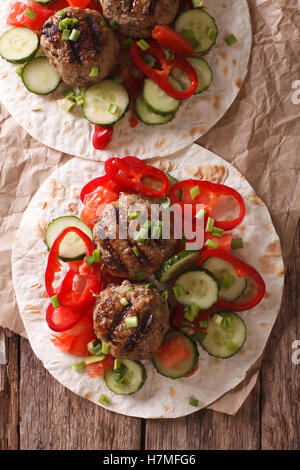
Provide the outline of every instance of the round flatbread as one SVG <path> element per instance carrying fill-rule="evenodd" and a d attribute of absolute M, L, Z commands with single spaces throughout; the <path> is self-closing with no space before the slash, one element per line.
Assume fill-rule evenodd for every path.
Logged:
<path fill-rule="evenodd" d="M 268 211 L 262 200 L 257 196 L 245 178 L 232 166 L 216 155 L 196 145 L 192 145 L 187 149 L 178 152 L 167 158 L 153 160 L 149 162 L 170 173 L 179 180 L 194 178 L 225 184 L 237 190 L 244 198 L 246 206 L 246 215 L 242 224 L 233 231 L 234 237 L 243 237 L 245 247 L 234 254 L 254 266 L 263 277 L 266 284 L 266 294 L 262 302 L 252 310 L 240 313 L 247 325 L 248 335 L 243 349 L 232 358 L 225 360 L 217 359 L 210 356 L 199 346 L 199 369 L 192 377 L 172 380 L 158 374 L 150 361 L 144 361 L 147 371 L 147 380 L 140 391 L 130 396 L 118 396 L 111 393 L 105 385 L 103 378 L 91 379 L 84 373 L 76 373 L 69 364 L 79 359 L 61 352 L 49 341 L 51 333 L 45 320 L 45 311 L 49 301 L 44 286 L 44 276 L 48 251 L 43 240 L 46 227 L 53 218 L 70 214 L 79 216 L 82 206 L 79 195 L 84 184 L 104 172 L 103 164 L 74 158 L 56 170 L 45 182 L 34 196 L 23 216 L 13 247 L 12 260 L 13 281 L 19 308 L 32 348 L 47 370 L 62 384 L 77 394 L 101 406 L 97 401 L 101 392 L 111 397 L 110 409 L 121 414 L 145 418 L 174 418 L 187 415 L 209 405 L 241 382 L 251 367 L 262 354 L 280 308 L 283 288 L 284 271 L 279 238 L 274 228 Z M 199 400 L 199 409 L 190 405 L 188 400 L 191 396 Z"/>
<path fill-rule="evenodd" d="M 134 129 L 130 125 L 130 112 L 115 126 L 113 139 L 105 151 L 96 151 L 92 145 L 93 126 L 83 116 L 79 107 L 72 113 L 67 113 L 57 105 L 62 96 L 62 91 L 70 87 L 61 83 L 56 92 L 46 96 L 41 96 L 30 93 L 24 86 L 16 71 L 18 67 L 7 62 L 0 58 L 0 99 L 14 118 L 29 134 L 40 142 L 59 151 L 72 155 L 93 160 L 105 160 L 112 156 L 138 155 L 143 159 L 153 157 L 158 154 L 164 156 L 183 148 L 195 141 L 204 134 L 223 116 L 235 99 L 242 85 L 247 72 L 252 40 L 251 24 L 247 0 L 208 0 L 206 10 L 215 17 L 219 32 L 216 44 L 205 57 L 213 71 L 213 83 L 208 90 L 183 102 L 174 120 L 162 126 L 147 126 L 140 122 Z M 6 22 L 10 6 L 15 0 L 0 1 L 0 36 L 9 28 Z M 228 46 L 225 40 L 230 34 L 234 34 L 238 41 L 233 46 Z"/>

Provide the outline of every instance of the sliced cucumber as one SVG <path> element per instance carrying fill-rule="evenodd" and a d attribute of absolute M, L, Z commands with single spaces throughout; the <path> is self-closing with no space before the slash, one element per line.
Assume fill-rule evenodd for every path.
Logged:
<path fill-rule="evenodd" d="M 169 331 L 165 337 L 164 343 L 169 341 L 176 336 L 182 336 L 184 343 L 186 347 L 190 352 L 190 356 L 185 359 L 177 364 L 176 366 L 169 368 L 164 367 L 160 361 L 157 354 L 153 357 L 152 362 L 158 373 L 166 377 L 173 379 L 177 379 L 185 376 L 192 372 L 196 366 L 199 358 L 199 354 L 196 343 L 186 335 L 184 333 L 176 331 Z"/>
<path fill-rule="evenodd" d="M 54 0 L 36 0 L 37 2 L 38 3 L 43 4 L 47 4 L 53 1 Z"/>
<path fill-rule="evenodd" d="M 245 342 L 247 335 L 247 330 L 246 325 L 242 318 L 236 314 L 231 312 L 226 312 L 224 313 L 215 314 L 210 320 L 206 336 L 201 340 L 200 344 L 208 353 L 208 354 L 217 358 L 227 358 L 231 357 L 241 350 Z"/>
<path fill-rule="evenodd" d="M 61 81 L 61 79 L 51 66 L 47 58 L 45 57 L 36 57 L 26 64 L 23 68 L 21 77 L 25 86 L 30 92 L 41 95 L 46 95 L 51 93 L 55 91 L 59 85 Z"/>
<path fill-rule="evenodd" d="M 177 300 L 180 304 L 189 306 L 196 305 L 202 310 L 207 310 L 215 304 L 218 298 L 219 286 L 216 277 L 210 272 L 204 269 L 194 268 L 185 272 L 178 277 L 175 282 L 174 288 L 178 287 L 179 295 L 176 295 Z"/>
<path fill-rule="evenodd" d="M 173 98 L 164 92 L 155 82 L 148 78 L 144 82 L 143 93 L 143 97 L 144 101 L 150 110 L 157 114 L 164 116 L 168 115 L 171 113 L 175 114 L 180 105 L 181 101 Z M 177 90 L 182 90 L 181 86 L 177 80 L 170 76 L 169 80 L 172 86 Z"/>
<path fill-rule="evenodd" d="M 85 117 L 94 124 L 99 125 L 112 125 L 121 119 L 127 110 L 129 105 L 129 97 L 127 91 L 121 84 L 111 80 L 104 80 L 99 83 L 89 86 L 85 93 L 85 101 L 82 108 Z"/>
<path fill-rule="evenodd" d="M 146 371 L 144 365 L 138 361 L 134 361 L 126 359 L 121 359 L 121 367 L 126 368 L 124 373 L 122 373 L 122 378 L 123 379 L 119 380 L 118 375 L 118 370 L 109 370 L 104 373 L 104 379 L 107 386 L 112 392 L 118 395 L 129 395 L 135 393 L 142 387 L 145 382 L 146 378 Z"/>
<path fill-rule="evenodd" d="M 139 118 L 144 124 L 149 125 L 161 125 L 165 124 L 169 122 L 173 119 L 175 115 L 174 113 L 170 113 L 163 116 L 159 114 L 157 114 L 150 110 L 143 100 L 142 96 L 140 96 L 136 99 L 135 104 L 135 106 L 136 112 Z"/>
<path fill-rule="evenodd" d="M 175 23 L 175 31 L 189 40 L 193 45 L 194 50 L 198 53 L 203 53 L 207 52 L 212 48 L 216 41 L 218 33 L 218 28 L 213 17 L 202 8 L 198 8 L 184 11 L 178 18 Z"/>
<path fill-rule="evenodd" d="M 220 299 L 228 302 L 232 302 L 238 299 L 244 292 L 247 287 L 247 277 L 238 277 L 234 268 L 232 264 L 226 261 L 216 257 L 212 257 L 206 259 L 203 264 L 203 267 L 214 274 L 218 280 L 220 286 L 219 297 Z"/>
<path fill-rule="evenodd" d="M 211 83 L 212 83 L 213 75 L 212 71 L 206 60 L 202 58 L 192 57 L 187 57 L 188 63 L 189 61 L 196 72 L 198 77 L 198 86 L 195 94 L 199 94 L 208 89 Z M 172 74 L 178 81 L 184 89 L 190 88 L 190 81 L 187 75 L 182 70 L 178 68 L 173 68 Z"/>
<path fill-rule="evenodd" d="M 56 238 L 65 228 L 72 227 L 76 227 L 83 231 L 92 241 L 93 237 L 92 231 L 89 226 L 84 223 L 81 219 L 75 216 L 64 216 L 52 220 L 48 225 L 45 234 L 45 240 L 48 250 L 50 250 Z M 59 254 L 59 258 L 64 261 L 72 261 L 82 259 L 86 253 L 85 246 L 81 238 L 74 232 L 66 235 L 60 246 Z"/>
<path fill-rule="evenodd" d="M 30 60 L 35 56 L 39 49 L 40 42 L 39 37 L 35 32 L 28 28 L 24 27 L 14 27 L 2 35 L 0 39 L 0 56 L 9 62 L 14 63 L 24 63 Z"/>
<path fill-rule="evenodd" d="M 199 255 L 199 251 L 189 250 L 185 250 L 179 253 L 178 253 L 164 263 L 162 267 L 156 272 L 156 276 L 159 281 L 163 283 L 168 281 L 173 278 L 177 276 L 184 271 L 195 265 L 197 259 Z"/>

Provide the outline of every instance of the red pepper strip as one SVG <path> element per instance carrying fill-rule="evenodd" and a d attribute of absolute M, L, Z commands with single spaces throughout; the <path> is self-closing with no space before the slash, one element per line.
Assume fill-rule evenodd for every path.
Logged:
<path fill-rule="evenodd" d="M 93 303 L 94 303 L 95 299 L 94 295 L 100 292 L 102 286 L 101 283 L 99 267 L 96 263 L 93 266 L 93 273 L 88 275 L 81 276 L 77 273 L 71 270 L 68 271 L 64 279 L 59 287 L 57 294 L 59 298 L 61 304 L 67 307 L 76 308 L 85 307 Z M 85 282 L 84 288 L 82 292 L 76 291 L 78 290 L 73 291 L 73 283 L 76 276 L 81 277 Z"/>
<path fill-rule="evenodd" d="M 101 126 L 95 126 L 94 133 L 92 141 L 93 147 L 97 150 L 102 150 L 108 146 L 112 139 L 113 135 L 113 127 L 111 126 L 105 126 L 107 127 Z"/>
<path fill-rule="evenodd" d="M 221 250 L 215 250 L 211 250 L 203 251 L 200 255 L 197 262 L 198 266 L 201 267 L 204 260 L 210 257 L 216 257 L 226 261 L 232 264 L 238 276 L 238 277 L 242 277 L 247 276 L 255 282 L 257 289 L 255 296 L 251 299 L 242 304 L 233 302 L 225 302 L 220 299 L 216 302 L 215 306 L 223 310 L 236 311 L 243 311 L 248 310 L 253 308 L 263 299 L 265 292 L 265 285 L 264 281 L 258 272 L 251 266 L 247 264 L 238 258 L 232 255 Z"/>
<path fill-rule="evenodd" d="M 183 306 L 179 305 L 176 308 L 175 312 L 171 315 L 171 324 L 177 329 L 181 329 L 189 326 L 184 323 L 188 323 L 192 326 L 191 327 L 205 334 L 207 332 L 207 328 L 200 327 L 199 322 L 201 321 L 205 321 L 209 322 L 209 319 L 212 312 L 212 310 L 201 310 L 198 315 L 194 320 L 193 322 L 185 318 L 185 312 Z"/>
<path fill-rule="evenodd" d="M 145 75 L 151 79 L 166 93 L 175 99 L 180 100 L 186 99 L 193 95 L 196 91 L 198 86 L 198 76 L 194 69 L 191 65 L 184 57 L 179 54 L 175 53 L 173 60 L 168 60 L 163 49 L 153 40 L 146 40 L 149 47 L 145 52 L 143 52 L 136 41 L 131 48 L 131 57 L 137 68 L 142 71 Z M 189 77 L 190 83 L 190 87 L 185 90 L 176 90 L 169 81 L 169 77 L 173 68 L 179 68 Z M 159 69 L 155 69 L 146 64 L 143 59 L 142 55 L 150 54 L 155 58 L 161 68 Z"/>
<path fill-rule="evenodd" d="M 52 305 L 53 304 L 49 304 L 46 313 L 46 321 L 50 329 L 56 332 L 63 332 L 68 330 L 74 327 L 81 319 L 85 313 L 85 310 L 81 309 L 75 309 L 63 306 L 60 306 L 54 309 Z"/>
<path fill-rule="evenodd" d="M 59 249 L 62 242 L 66 235 L 71 232 L 75 232 L 83 241 L 85 245 L 86 249 L 86 254 L 92 257 L 92 253 L 95 248 L 94 244 L 88 236 L 78 228 L 74 227 L 65 228 L 55 240 L 53 244 L 49 253 L 45 275 L 45 282 L 47 294 L 51 297 L 55 295 L 56 293 L 53 287 L 53 283 L 55 278 L 55 274 L 61 270 L 61 265 L 59 259 Z"/>
<path fill-rule="evenodd" d="M 166 49 L 168 49 L 178 53 L 190 56 L 194 56 L 196 53 L 193 48 L 191 43 L 186 39 L 182 36 L 174 31 L 170 26 L 166 25 L 156 25 L 152 32 L 152 37 L 160 43 L 160 45 Z"/>
<path fill-rule="evenodd" d="M 134 191 L 146 197 L 153 198 L 158 198 L 167 194 L 169 187 L 169 181 L 165 173 L 159 169 L 152 166 L 144 164 L 142 161 L 135 157 L 126 157 L 122 159 L 118 158 L 111 158 L 105 162 L 105 169 L 108 176 L 121 186 Z M 141 179 L 147 177 L 162 183 L 161 190 L 156 190 L 145 184 Z"/>
<path fill-rule="evenodd" d="M 214 206 L 216 206 L 218 198 L 222 196 L 230 196 L 234 198 L 238 204 L 240 211 L 238 216 L 234 219 L 229 221 L 215 220 L 214 225 L 225 230 L 231 230 L 238 226 L 242 221 L 245 215 L 245 205 L 242 196 L 234 189 L 224 185 L 200 180 L 188 179 L 190 180 L 181 181 L 172 186 L 170 193 L 170 197 L 173 204 L 179 204 L 184 212 L 184 204 L 193 204 L 193 212 L 196 216 L 196 205 L 202 204 L 207 213 L 205 219 L 209 216 L 213 217 L 212 212 Z M 200 193 L 193 199 L 189 190 L 197 186 L 199 187 Z M 178 199 L 178 193 L 182 193 L 180 199 Z"/>
<path fill-rule="evenodd" d="M 87 183 L 82 189 L 80 194 L 80 198 L 83 204 L 87 203 L 86 202 L 86 196 L 88 195 L 100 187 L 104 187 L 106 189 L 115 193 L 119 194 L 122 190 L 109 176 L 105 175 L 100 177 L 99 177 L 92 180 Z"/>

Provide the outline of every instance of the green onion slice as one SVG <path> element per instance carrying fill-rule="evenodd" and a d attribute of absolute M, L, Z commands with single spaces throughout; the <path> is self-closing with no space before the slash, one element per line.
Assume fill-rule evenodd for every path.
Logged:
<path fill-rule="evenodd" d="M 125 324 L 127 328 L 133 328 L 138 326 L 138 320 L 137 316 L 133 316 L 125 318 Z"/>

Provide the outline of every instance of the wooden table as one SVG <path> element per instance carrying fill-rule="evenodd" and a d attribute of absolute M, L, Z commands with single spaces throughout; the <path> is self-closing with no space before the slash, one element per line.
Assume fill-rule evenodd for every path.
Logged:
<path fill-rule="evenodd" d="M 0 332 L 5 338 L 6 364 L 0 366 L 0 449 L 84 449 L 127 450 L 144 449 L 148 450 L 223 449 L 300 449 L 300 423 L 299 402 L 300 366 L 292 363 L 292 343 L 300 338 L 299 306 L 300 282 L 300 226 L 299 224 L 286 276 L 283 302 L 280 314 L 268 343 L 260 376 L 258 383 L 237 415 L 233 417 L 207 410 L 202 410 L 187 417 L 173 420 L 145 420 L 122 416 L 105 410 L 73 394 L 54 380 L 35 357 L 27 340 L 21 338 L 7 331 Z"/>

